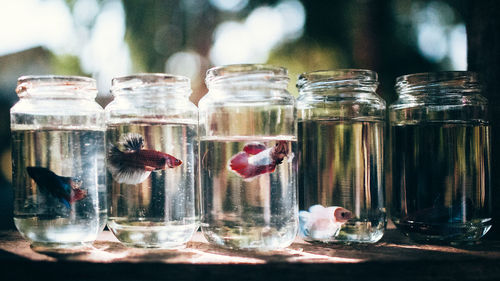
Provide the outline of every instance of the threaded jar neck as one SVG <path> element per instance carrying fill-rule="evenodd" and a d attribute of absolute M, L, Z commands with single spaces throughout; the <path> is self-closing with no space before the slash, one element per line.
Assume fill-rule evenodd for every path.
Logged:
<path fill-rule="evenodd" d="M 126 76 L 113 78 L 112 83 L 111 92 L 115 97 L 120 96 L 129 96 L 140 95 L 145 98 L 150 97 L 155 97 L 167 95 L 183 96 L 187 97 L 191 94 L 190 79 L 186 77 L 174 75 L 158 73 L 142 73 Z"/>
<path fill-rule="evenodd" d="M 31 75 L 29 76 L 23 76 L 19 78 L 17 83 L 16 92 L 20 98 L 45 98 L 82 99 L 86 99 L 93 100 L 97 96 L 96 81 L 91 78 L 79 76 L 44 75 Z"/>
<path fill-rule="evenodd" d="M 465 95 L 471 93 L 480 93 L 480 86 L 477 73 L 468 71 L 446 71 L 444 72 L 418 73 L 414 74 L 404 75 L 397 78 L 395 88 L 399 95 L 437 95 L 460 94 Z"/>
<path fill-rule="evenodd" d="M 239 64 L 237 65 L 231 65 L 215 67 L 208 70 L 207 72 L 205 81 L 208 88 L 227 87 L 234 87 L 257 88 L 262 87 L 271 88 L 286 89 L 289 81 L 288 72 L 286 68 L 262 64 Z"/>
<path fill-rule="evenodd" d="M 374 92 L 378 85 L 378 76 L 376 72 L 370 70 L 358 69 L 341 69 L 337 70 L 324 70 L 305 73 L 301 74 L 299 77 L 296 85 L 299 91 L 304 92 L 322 92 L 327 91 L 331 92 L 332 89 L 341 91 L 345 90 L 350 91 L 370 92 Z"/>

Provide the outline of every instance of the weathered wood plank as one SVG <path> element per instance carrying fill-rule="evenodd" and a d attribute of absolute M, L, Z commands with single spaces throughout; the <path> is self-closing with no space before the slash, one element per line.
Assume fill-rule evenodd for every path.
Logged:
<path fill-rule="evenodd" d="M 69 279 L 84 280 L 259 280 L 284 280 L 389 280 L 396 279 L 415 280 L 500 280 L 500 241 L 485 241 L 477 245 L 456 247 L 440 245 L 415 245 L 394 230 L 389 230 L 383 241 L 374 245 L 333 245 L 329 246 L 315 245 L 298 240 L 287 249 L 267 253 L 244 251 L 233 251 L 212 246 L 198 232 L 186 248 L 174 250 L 143 249 L 129 248 L 122 245 L 108 232 L 104 232 L 92 247 L 81 251 L 52 252 L 38 253 L 33 251 L 17 232 L 0 232 L 0 264 L 3 280 L 17 279 L 28 280 L 65 280 Z"/>

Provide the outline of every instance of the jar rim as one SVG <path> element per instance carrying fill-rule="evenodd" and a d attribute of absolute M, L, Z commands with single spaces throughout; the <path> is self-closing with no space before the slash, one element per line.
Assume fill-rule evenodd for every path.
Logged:
<path fill-rule="evenodd" d="M 446 84 L 445 86 L 452 87 L 452 86 L 459 87 L 469 87 L 474 86 L 478 87 L 479 85 L 478 73 L 470 71 L 440 71 L 438 72 L 426 72 L 403 75 L 396 78 L 396 83 L 395 85 L 396 91 L 400 91 L 407 90 L 414 88 L 420 88 L 428 86 L 434 86 L 441 83 Z"/>
<path fill-rule="evenodd" d="M 241 76 L 245 76 L 261 80 L 267 80 L 273 82 L 280 82 L 280 81 L 288 83 L 289 79 L 288 75 L 288 71 L 285 67 L 277 66 L 266 64 L 234 64 L 230 65 L 219 66 L 213 67 L 207 70 L 206 75 L 205 81 L 208 86 L 217 82 L 228 79 L 232 80 L 235 78 L 241 78 Z"/>
<path fill-rule="evenodd" d="M 368 84 L 371 83 L 378 83 L 378 76 L 377 72 L 371 70 L 363 69 L 333 69 L 331 70 L 320 70 L 309 72 L 305 72 L 299 75 L 296 85 L 297 88 L 300 89 L 314 83 L 322 82 L 333 83 L 340 83 L 345 84 L 350 80 L 355 80 L 359 82 Z"/>
<path fill-rule="evenodd" d="M 25 75 L 20 77 L 19 77 L 17 81 L 16 92 L 19 96 L 24 96 L 24 93 L 32 89 L 42 90 L 42 91 L 46 88 L 52 88 L 57 87 L 64 91 L 86 91 L 91 92 L 95 95 L 97 92 L 96 84 L 96 80 L 92 78 L 83 76 L 50 75 Z"/>
<path fill-rule="evenodd" d="M 190 84 L 190 79 L 187 77 L 179 75 L 175 75 L 164 73 L 138 73 L 136 74 L 116 77 L 112 79 L 112 83 L 111 92 L 124 91 L 131 91 L 146 88 L 158 88 L 163 87 L 170 88 L 174 88 L 180 91 L 191 91 Z"/>

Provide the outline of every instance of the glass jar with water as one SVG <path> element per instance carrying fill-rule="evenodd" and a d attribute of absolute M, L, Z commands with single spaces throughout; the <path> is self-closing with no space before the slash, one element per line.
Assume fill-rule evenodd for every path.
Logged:
<path fill-rule="evenodd" d="M 95 80 L 86 77 L 66 76 L 23 76 L 18 79 L 17 93 L 20 99 L 11 109 L 12 157 L 14 196 L 14 221 L 17 228 L 24 237 L 30 241 L 34 247 L 61 248 L 79 246 L 93 242 L 104 227 L 106 220 L 106 197 L 104 154 L 104 111 L 94 100 L 97 93 Z"/>
<path fill-rule="evenodd" d="M 198 144 L 197 140 L 198 114 L 197 107 L 188 99 L 191 93 L 190 82 L 186 77 L 161 74 L 140 74 L 112 79 L 112 92 L 115 98 L 105 109 L 107 126 L 106 139 L 107 181 L 109 196 L 109 216 L 108 227 L 123 244 L 136 247 L 167 248 L 181 247 L 189 240 L 198 227 L 198 220 L 196 216 L 196 191 L 198 172 Z"/>
<path fill-rule="evenodd" d="M 301 74 L 297 83 L 300 94 L 298 100 L 299 179 L 300 204 L 301 210 L 299 214 L 300 236 L 307 241 L 330 243 L 375 243 L 383 237 L 386 221 L 384 193 L 383 146 L 386 108 L 384 100 L 375 93 L 378 83 L 376 73 L 368 70 L 347 69 L 343 70 L 319 71 Z"/>
<path fill-rule="evenodd" d="M 212 68 L 207 73 L 206 82 L 210 92 L 199 101 L 200 119 L 200 145 L 202 208 L 201 224 L 203 233 L 209 242 L 224 247 L 238 249 L 271 250 L 287 247 L 294 240 L 297 230 L 296 147 L 296 115 L 295 100 L 286 90 L 288 82 L 287 69 L 264 65 L 232 65 Z"/>
<path fill-rule="evenodd" d="M 481 94 L 476 72 L 451 72 L 427 73 L 406 75 L 397 78 L 396 89 L 400 97 L 390 108 L 393 172 L 393 206 L 391 214 L 396 226 L 413 240 L 452 243 L 475 241 L 482 237 L 491 227 L 490 146 L 490 128 L 486 113 L 487 101 Z"/>

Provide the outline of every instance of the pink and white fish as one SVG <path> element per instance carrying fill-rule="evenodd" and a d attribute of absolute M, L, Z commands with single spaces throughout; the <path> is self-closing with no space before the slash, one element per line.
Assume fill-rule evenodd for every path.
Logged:
<path fill-rule="evenodd" d="M 281 164 L 285 156 L 289 154 L 288 141 L 278 141 L 273 147 L 267 148 L 263 143 L 250 143 L 244 146 L 243 150 L 232 157 L 228 163 L 228 168 L 246 180 L 250 180 L 257 176 L 267 173 L 271 173 L 274 172 L 277 165 Z"/>
<path fill-rule="evenodd" d="M 314 205 L 309 208 L 309 211 L 299 211 L 299 220 L 300 234 L 304 239 L 327 240 L 333 238 L 337 235 L 340 230 L 342 225 L 353 217 L 352 212 L 342 207 L 336 206 L 326 207 L 326 208 L 321 205 Z"/>

